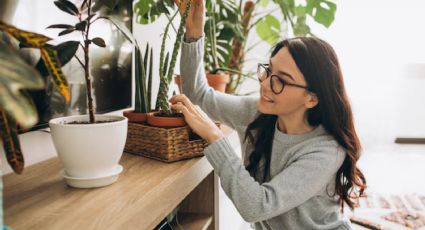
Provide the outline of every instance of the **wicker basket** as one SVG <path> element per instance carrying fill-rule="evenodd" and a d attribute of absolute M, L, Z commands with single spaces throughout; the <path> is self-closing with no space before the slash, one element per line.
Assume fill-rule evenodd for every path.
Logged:
<path fill-rule="evenodd" d="M 203 156 L 203 150 L 208 144 L 207 142 L 193 132 L 191 128 L 188 126 L 172 128 L 165 128 L 149 126 L 145 124 L 132 123 L 128 123 L 128 129 L 127 140 L 125 148 L 125 152 L 126 152 L 151 158 L 165 162 L 171 162 L 196 157 Z"/>

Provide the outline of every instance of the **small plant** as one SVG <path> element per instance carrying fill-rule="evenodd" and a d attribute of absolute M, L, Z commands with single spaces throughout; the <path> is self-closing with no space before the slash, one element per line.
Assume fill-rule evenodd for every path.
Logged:
<path fill-rule="evenodd" d="M 135 60 L 136 64 L 135 69 L 135 113 L 147 113 L 151 111 L 151 95 L 153 72 L 153 48 L 150 48 L 148 43 L 145 50 L 144 56 L 142 56 L 142 53 L 136 41 L 135 42 Z"/>
<path fill-rule="evenodd" d="M 168 95 L 169 85 L 172 80 L 173 75 L 177 56 L 180 47 L 186 21 L 190 7 L 192 3 L 192 0 L 189 0 L 182 15 L 176 38 L 174 45 L 173 51 L 171 56 L 171 60 L 169 62 L 169 55 L 168 51 L 164 60 L 164 55 L 166 40 L 170 26 L 174 18 L 178 14 L 179 10 L 178 9 L 170 19 L 167 25 L 164 33 L 161 47 L 160 60 L 159 77 L 160 75 L 160 85 L 157 100 L 156 108 L 160 109 L 163 114 L 167 116 L 173 114 L 173 113 L 168 102 Z"/>
<path fill-rule="evenodd" d="M 93 105 L 92 86 L 92 77 L 90 73 L 90 59 L 89 54 L 90 46 L 92 43 L 100 47 L 106 47 L 105 41 L 101 37 L 90 38 L 90 30 L 93 23 L 100 19 L 108 19 L 107 17 L 103 17 L 93 13 L 92 6 L 93 8 L 94 2 L 91 0 L 84 0 L 79 9 L 71 2 L 67 0 L 58 0 L 53 3 L 61 10 L 76 17 L 78 21 L 75 25 L 61 24 L 55 24 L 48 27 L 49 28 L 64 29 L 57 35 L 62 36 L 74 32 L 80 32 L 83 38 L 83 40 L 80 44 L 84 54 L 84 60 L 82 61 L 78 56 L 74 55 L 77 60 L 84 70 L 85 75 L 84 75 L 86 83 L 88 109 L 89 115 L 90 123 L 95 123 L 95 109 Z M 87 10 L 87 14 L 83 13 Z"/>

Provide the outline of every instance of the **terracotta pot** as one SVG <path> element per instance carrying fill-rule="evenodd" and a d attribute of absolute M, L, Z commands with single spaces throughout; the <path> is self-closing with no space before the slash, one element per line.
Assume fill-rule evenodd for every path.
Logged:
<path fill-rule="evenodd" d="M 123 116 L 127 117 L 129 122 L 138 123 L 146 123 L 147 117 L 147 113 L 140 113 L 134 112 L 133 110 L 131 111 L 125 111 L 123 112 Z"/>
<path fill-rule="evenodd" d="M 209 74 L 208 72 L 207 76 L 207 80 L 209 85 L 217 91 L 225 93 L 226 85 L 230 82 L 230 78 L 229 74 L 225 73 L 215 74 Z M 181 94 L 182 90 L 180 82 L 180 75 L 176 75 L 175 79 L 175 83 L 177 84 Z"/>
<path fill-rule="evenodd" d="M 157 112 L 147 113 L 147 123 L 152 126 L 161 127 L 181 127 L 186 125 L 187 124 L 183 116 L 181 117 L 169 117 L 155 116 L 159 113 Z"/>
<path fill-rule="evenodd" d="M 230 82 L 230 78 L 229 74 L 225 73 L 221 73 L 219 74 L 207 74 L 207 80 L 209 85 L 217 91 L 225 93 L 226 85 Z"/>

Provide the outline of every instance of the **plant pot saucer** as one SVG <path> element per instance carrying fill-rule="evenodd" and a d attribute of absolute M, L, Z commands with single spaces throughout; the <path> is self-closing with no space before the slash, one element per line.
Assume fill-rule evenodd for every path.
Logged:
<path fill-rule="evenodd" d="M 113 171 L 107 174 L 94 177 L 82 178 L 72 177 L 67 175 L 63 169 L 61 173 L 69 186 L 77 188 L 94 188 L 101 187 L 109 185 L 113 183 L 118 179 L 119 175 L 123 170 L 123 166 L 119 165 L 117 165 Z"/>

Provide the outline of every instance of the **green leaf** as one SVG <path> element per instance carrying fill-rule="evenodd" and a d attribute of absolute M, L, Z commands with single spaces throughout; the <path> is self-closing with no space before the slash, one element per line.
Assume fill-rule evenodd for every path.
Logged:
<path fill-rule="evenodd" d="M 336 8 L 337 10 L 336 4 L 332 2 L 324 0 L 307 0 L 307 13 L 313 17 L 315 21 L 323 25 L 328 28 L 333 22 L 335 18 Z"/>
<path fill-rule="evenodd" d="M 13 26 L 3 23 L 0 20 L 0 30 L 2 30 L 6 32 L 19 41 L 22 45 L 26 47 L 37 48 L 41 48 L 45 46 L 47 41 L 51 40 L 52 39 L 43 35 L 23 30 L 17 28 Z"/>
<path fill-rule="evenodd" d="M 73 32 L 75 31 L 75 28 L 68 28 L 70 29 L 66 29 L 59 33 L 58 36 L 62 36 Z"/>
<path fill-rule="evenodd" d="M 294 9 L 294 14 L 297 16 L 305 16 L 306 14 L 306 7 L 299 5 L 300 6 L 296 6 Z"/>
<path fill-rule="evenodd" d="M 65 24 L 53 24 L 55 25 L 51 25 L 46 28 L 46 29 L 53 28 L 58 28 L 65 29 L 74 28 L 74 26 Z"/>
<path fill-rule="evenodd" d="M 16 174 L 21 174 L 24 168 L 24 160 L 20 145 L 19 139 L 18 137 L 17 126 L 13 118 L 6 114 L 4 111 L 0 110 L 0 136 L 3 142 L 3 145 L 8 163 Z"/>
<path fill-rule="evenodd" d="M 106 47 L 105 41 L 101 38 L 99 37 L 95 37 L 97 38 L 92 39 L 92 42 L 98 46 L 101 47 Z"/>
<path fill-rule="evenodd" d="M 174 0 L 139 0 L 135 3 L 134 8 L 134 13 L 136 17 L 137 22 L 140 24 L 148 24 L 152 23 L 160 16 L 165 14 L 166 15 L 171 15 L 171 12 L 175 9 L 175 5 Z"/>
<path fill-rule="evenodd" d="M 294 35 L 299 36 L 305 36 L 310 32 L 310 28 L 306 23 L 306 17 L 304 16 L 302 17 L 298 17 L 293 29 L 294 31 Z"/>
<path fill-rule="evenodd" d="M 71 2 L 66 0 L 58 0 L 53 3 L 59 8 L 59 9 L 67 13 L 75 16 L 79 14 L 78 8 Z"/>
<path fill-rule="evenodd" d="M 62 67 L 58 57 L 56 51 L 50 48 L 42 48 L 44 49 L 40 49 L 41 53 L 41 58 L 43 59 L 44 63 L 58 90 L 65 100 L 66 103 L 69 103 L 71 98 L 70 93 L 69 86 L 61 68 Z"/>
<path fill-rule="evenodd" d="M 256 24 L 256 31 L 259 37 L 264 41 L 265 41 L 271 45 L 275 44 L 279 39 L 281 30 L 280 23 L 274 16 L 268 15 L 265 17 L 260 21 Z"/>
<path fill-rule="evenodd" d="M 44 81 L 38 72 L 21 58 L 17 52 L 1 41 L 0 42 L 0 108 L 3 110 L 15 120 L 24 128 L 28 128 L 35 124 L 38 119 L 36 110 L 31 102 L 22 94 L 21 89 L 42 89 L 44 86 Z"/>
<path fill-rule="evenodd" d="M 271 0 L 260 0 L 260 4 L 259 2 L 260 6 L 265 7 L 267 7 L 270 1 Z"/>
<path fill-rule="evenodd" d="M 80 42 L 78 41 L 67 41 L 56 46 L 52 46 L 51 48 L 57 51 L 59 60 L 62 66 L 66 65 L 74 56 L 77 51 L 79 47 Z M 36 68 L 40 73 L 43 76 L 47 76 L 50 74 L 49 73 L 45 66 L 43 59 L 40 59 L 36 66 Z"/>
<path fill-rule="evenodd" d="M 85 21 L 82 21 L 76 24 L 75 26 L 75 30 L 84 31 L 85 31 L 86 27 L 88 22 L 84 20 Z"/>

